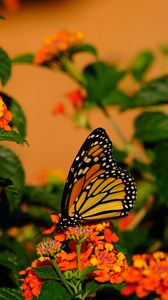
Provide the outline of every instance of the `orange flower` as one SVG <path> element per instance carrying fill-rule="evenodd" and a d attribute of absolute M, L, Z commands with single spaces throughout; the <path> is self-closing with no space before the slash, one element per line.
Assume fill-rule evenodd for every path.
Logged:
<path fill-rule="evenodd" d="M 8 124 L 12 119 L 12 115 L 10 111 L 8 111 L 7 107 L 3 100 L 2 99 L 1 95 L 0 97 L 0 129 L 2 129 L 6 131 L 10 131 L 12 130 L 9 124 Z"/>
<path fill-rule="evenodd" d="M 85 99 L 81 91 L 82 90 L 76 89 L 78 90 L 75 90 L 71 92 L 66 95 L 70 101 L 72 105 L 77 106 L 82 105 Z"/>
<path fill-rule="evenodd" d="M 21 284 L 23 291 L 22 290 L 22 295 L 26 300 L 30 300 L 34 297 L 33 296 L 37 297 L 39 296 L 42 283 L 42 281 L 35 273 L 32 269 L 31 267 L 30 267 L 25 270 L 26 271 L 22 271 L 18 274 L 26 276 L 25 277 L 25 278 L 20 280 L 24 283 Z"/>
<path fill-rule="evenodd" d="M 160 252 L 162 251 L 158 251 L 152 254 L 148 254 L 134 255 L 132 259 L 133 261 L 133 265 L 128 267 L 128 269 L 124 272 L 123 277 L 128 283 L 127 286 L 123 288 L 122 293 L 124 295 L 129 295 L 135 293 L 139 298 L 147 296 L 151 293 L 156 293 L 156 295 L 159 295 L 161 300 L 168 300 L 168 253 Z"/>
<path fill-rule="evenodd" d="M 56 229 L 59 219 L 57 215 L 52 215 L 52 220 L 54 223 L 54 227 L 51 227 L 52 236 L 55 230 L 54 240 L 49 238 L 43 240 L 37 247 L 37 252 L 42 256 L 37 260 L 32 263 L 32 267 L 39 268 L 37 267 L 52 265 L 52 260 L 54 259 L 63 276 L 67 274 L 66 271 L 71 271 L 73 276 L 79 267 L 78 263 L 79 257 L 77 249 L 80 244 L 80 267 L 81 271 L 88 266 L 94 266 L 99 268 L 88 275 L 89 280 L 94 280 L 102 283 L 105 282 L 109 282 L 113 284 L 123 282 L 125 271 L 127 267 L 126 257 L 122 252 L 118 252 L 114 244 L 119 240 L 117 235 L 110 230 L 111 226 L 109 222 L 94 223 L 89 225 L 70 227 L 61 232 L 57 232 Z M 32 296 L 32 292 L 29 287 L 24 286 L 24 297 L 28 297 L 29 293 Z M 49 257 L 44 257 L 44 255 L 52 255 L 52 259 L 50 261 Z"/>
<path fill-rule="evenodd" d="M 67 31 L 62 31 L 46 38 L 46 39 L 43 46 L 40 51 L 36 54 L 35 61 L 36 64 L 44 64 L 49 62 L 53 60 L 57 61 L 58 60 L 58 56 L 66 53 L 69 49 L 82 43 L 84 39 L 84 33 L 80 32 L 71 33 Z"/>
<path fill-rule="evenodd" d="M 54 108 L 53 113 L 55 115 L 61 114 L 65 113 L 65 105 L 62 103 L 57 103 Z"/>

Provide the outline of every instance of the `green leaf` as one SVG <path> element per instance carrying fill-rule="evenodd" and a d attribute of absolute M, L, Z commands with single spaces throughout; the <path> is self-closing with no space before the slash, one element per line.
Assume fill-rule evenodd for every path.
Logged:
<path fill-rule="evenodd" d="M 114 289 L 118 291 L 120 291 L 125 285 L 125 283 L 118 284 L 104 283 L 103 284 L 97 283 L 94 281 L 87 283 L 86 288 L 87 293 L 88 295 L 93 293 L 97 293 L 98 291 L 105 290 L 105 291 L 109 290 Z"/>
<path fill-rule="evenodd" d="M 167 56 L 168 54 L 168 44 L 161 44 L 159 48 L 160 51 L 163 56 Z"/>
<path fill-rule="evenodd" d="M 5 131 L 0 129 L 0 141 L 11 141 L 15 142 L 19 144 L 21 144 L 25 141 L 24 137 L 19 134 L 18 133 L 14 131 L 8 132 Z"/>
<path fill-rule="evenodd" d="M 50 299 L 55 300 L 70 300 L 71 298 L 67 291 L 66 291 L 64 287 L 54 282 L 50 281 L 43 282 L 40 294 L 38 298 L 38 300 Z"/>
<path fill-rule="evenodd" d="M 1 21 L 6 19 L 5 18 L 5 17 L 1 15 L 0 14 L 0 19 Z"/>
<path fill-rule="evenodd" d="M 17 101 L 8 95 L 4 93 L 0 92 L 0 96 L 4 99 L 3 100 L 12 114 L 13 118 L 11 123 L 15 126 L 21 135 L 22 136 L 25 138 L 26 134 L 26 121 L 24 113 L 21 107 Z"/>
<path fill-rule="evenodd" d="M 56 189 L 52 192 L 48 191 L 46 187 L 39 187 L 28 185 L 30 186 L 26 186 L 24 190 L 23 201 L 29 204 L 35 204 L 35 205 L 47 207 L 52 209 L 55 211 L 60 211 L 60 209 L 62 194 L 63 186 L 61 185 L 55 188 Z"/>
<path fill-rule="evenodd" d="M 0 287 L 0 300 L 23 300 L 23 298 L 21 294 L 21 289 L 17 289 L 11 288 L 2 287 L 1 289 Z"/>
<path fill-rule="evenodd" d="M 146 71 L 147 71 L 153 62 L 154 60 L 154 56 L 152 52 L 150 51 L 144 51 L 140 53 L 139 53 L 132 62 L 130 67 L 130 71 L 135 79 L 138 81 L 142 81 Z"/>
<path fill-rule="evenodd" d="M 87 266 L 87 267 L 83 269 L 80 275 L 80 277 L 82 281 L 86 279 L 87 275 L 92 272 L 97 270 L 101 270 L 93 266 Z"/>
<path fill-rule="evenodd" d="M 152 164 L 152 170 L 156 177 L 156 184 L 158 187 L 159 191 L 163 198 L 163 202 L 168 205 L 168 200 L 167 202 L 168 196 L 168 190 L 167 186 L 168 178 L 168 161 L 167 157 L 168 153 L 168 141 L 164 141 L 159 143 L 154 147 L 155 158 Z"/>
<path fill-rule="evenodd" d="M 21 163 L 19 159 L 12 151 L 7 148 L 3 146 L 0 146 L 0 167 L 1 165 L 0 172 L 0 178 L 3 179 L 7 179 L 11 181 L 12 182 L 8 186 L 4 187 L 4 191 L 7 198 L 9 202 L 10 206 L 11 209 L 15 209 L 18 205 L 22 195 L 24 184 L 24 172 Z"/>
<path fill-rule="evenodd" d="M 34 61 L 34 59 L 35 55 L 31 53 L 27 53 L 29 54 L 25 54 L 18 56 L 17 56 L 12 59 L 12 63 L 31 63 L 31 65 Z"/>
<path fill-rule="evenodd" d="M 0 265 L 1 265 L 10 269 L 10 270 L 15 269 L 19 266 L 18 265 L 17 258 L 15 254 L 9 251 L 1 251 L 0 254 Z"/>
<path fill-rule="evenodd" d="M 135 121 L 135 137 L 143 141 L 144 142 L 154 142 L 168 138 L 168 115 L 165 114 L 161 112 L 144 112 L 137 117 Z"/>
<path fill-rule="evenodd" d="M 119 81 L 124 77 L 125 73 L 125 71 L 121 71 L 117 70 L 114 66 L 110 66 L 104 63 L 104 62 L 99 61 L 89 65 L 84 69 L 83 74 L 84 77 L 87 83 L 85 87 L 87 91 L 87 97 L 86 101 L 88 102 L 92 102 L 97 104 L 101 104 L 104 98 L 106 98 L 112 93 L 113 89 L 115 89 Z"/>
<path fill-rule="evenodd" d="M 11 62 L 9 57 L 7 53 L 1 48 L 0 49 L 0 79 L 2 83 L 3 87 L 5 85 L 10 78 L 11 76 Z"/>
<path fill-rule="evenodd" d="M 33 269 L 33 270 L 38 276 L 39 277 L 42 279 L 51 279 L 60 280 L 60 279 L 57 275 L 53 267 L 47 266 L 42 266 L 44 267 L 34 268 Z"/>
<path fill-rule="evenodd" d="M 4 234 L 0 238 L 0 246 L 4 248 L 9 251 L 11 251 L 17 256 L 18 262 L 20 269 L 22 269 L 26 268 L 27 265 L 29 265 L 29 259 L 28 259 L 26 251 L 24 247 L 14 238 Z"/>
<path fill-rule="evenodd" d="M 167 104 L 168 102 L 168 75 L 166 75 L 153 80 L 152 80 L 148 82 L 141 88 L 139 90 L 134 96 L 131 100 L 131 102 L 129 98 L 124 104 L 123 102 L 122 109 L 126 109 L 130 108 L 148 106 L 154 105 Z"/>
<path fill-rule="evenodd" d="M 97 56 L 97 50 L 93 45 L 89 44 L 83 44 L 75 46 L 67 51 L 69 52 L 67 53 L 69 58 L 72 58 L 74 54 L 76 54 L 82 52 L 87 52 L 94 55 L 95 56 Z"/>
<path fill-rule="evenodd" d="M 126 159 L 127 155 L 127 152 L 122 150 L 120 150 L 115 147 L 113 147 L 113 153 L 115 160 L 118 164 L 123 163 L 124 159 Z"/>

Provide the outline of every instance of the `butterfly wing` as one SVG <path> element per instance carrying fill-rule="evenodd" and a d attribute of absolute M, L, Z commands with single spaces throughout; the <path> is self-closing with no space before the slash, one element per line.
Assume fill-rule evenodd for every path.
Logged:
<path fill-rule="evenodd" d="M 136 197 L 136 190 L 134 180 L 128 173 L 117 166 L 112 156 L 112 143 L 109 138 L 104 129 L 98 128 L 92 132 L 85 141 L 78 153 L 73 163 L 69 172 L 62 199 L 61 210 L 62 215 L 66 218 L 76 216 L 74 215 L 80 216 L 81 222 L 116 217 L 126 215 L 130 210 Z"/>

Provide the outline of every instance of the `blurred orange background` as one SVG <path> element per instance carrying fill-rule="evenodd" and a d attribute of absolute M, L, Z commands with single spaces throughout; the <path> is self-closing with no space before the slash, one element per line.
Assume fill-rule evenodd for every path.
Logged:
<path fill-rule="evenodd" d="M 19 10 L 11 12 L 1 12 L 7 19 L 0 24 L 1 47 L 12 57 L 22 53 L 37 52 L 41 46 L 45 37 L 63 29 L 67 29 L 70 31 L 85 31 L 87 42 L 93 43 L 98 49 L 100 58 L 109 62 L 118 61 L 124 65 L 140 51 L 148 48 L 152 50 L 157 48 L 159 44 L 167 42 L 168 38 L 167 28 L 168 26 L 168 0 L 151 0 L 145 1 L 129 0 L 125 1 L 121 0 L 116 1 L 108 0 L 103 1 L 93 0 L 61 0 L 59 1 L 27 1 Z M 30 147 L 23 145 L 23 146 L 7 143 L 10 147 L 16 151 L 23 163 L 26 173 L 26 179 L 28 183 L 37 182 L 39 175 L 43 169 L 50 168 L 62 168 L 67 172 L 75 155 L 88 134 L 87 130 L 76 128 L 73 122 L 60 116 L 53 116 L 52 111 L 56 103 L 60 102 L 64 102 L 71 113 L 72 109 L 65 96 L 70 91 L 78 87 L 67 76 L 59 72 L 55 73 L 47 69 L 20 64 L 14 66 L 12 77 L 4 90 L 15 98 L 21 105 L 26 115 L 27 121 L 27 137 Z M 113 117 L 126 136 L 130 136 L 133 131 L 132 121 L 133 115 L 131 111 L 121 114 L 115 108 L 110 109 Z M 89 120 L 94 128 L 101 126 L 106 129 L 115 144 L 119 144 L 119 140 L 100 111 L 95 110 L 89 112 Z M 85 55 L 78 60 L 81 66 L 94 59 L 89 55 Z"/>

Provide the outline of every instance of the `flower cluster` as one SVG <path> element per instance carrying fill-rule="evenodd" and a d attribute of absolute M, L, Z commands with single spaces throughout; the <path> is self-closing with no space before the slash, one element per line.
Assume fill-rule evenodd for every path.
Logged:
<path fill-rule="evenodd" d="M 44 64 L 55 59 L 60 55 L 65 54 L 69 49 L 82 43 L 84 39 L 84 34 L 83 32 L 79 32 L 71 33 L 67 31 L 61 31 L 45 39 L 43 47 L 40 50 L 36 55 L 35 58 L 35 63 L 38 64 Z"/>
<path fill-rule="evenodd" d="M 160 252 L 162 251 L 157 251 L 152 254 L 148 254 L 134 255 L 132 259 L 133 261 L 133 265 L 128 267 L 128 269 L 124 272 L 123 277 L 128 283 L 122 290 L 122 294 L 126 296 L 130 295 L 134 293 L 140 298 L 147 296 L 151 293 L 155 293 L 159 296 L 161 300 L 168 300 L 168 253 Z"/>
<path fill-rule="evenodd" d="M 3 100 L 1 96 L 0 97 L 0 129 L 2 129 L 6 131 L 10 131 L 12 130 L 10 125 L 8 124 L 12 119 L 12 115 L 10 111 L 8 111 L 7 107 Z"/>
<path fill-rule="evenodd" d="M 127 263 L 125 255 L 117 250 L 115 243 L 117 243 L 119 239 L 115 233 L 111 231 L 109 222 L 104 222 L 96 224 L 91 224 L 82 226 L 70 227 L 63 231 L 55 234 L 54 230 L 59 219 L 56 215 L 52 215 L 52 220 L 55 221 L 55 225 L 50 230 L 43 232 L 46 236 L 50 234 L 54 235 L 53 239 L 46 237 L 37 247 L 37 251 L 40 256 L 37 260 L 33 262 L 33 266 L 37 268 L 46 265 L 54 266 L 56 264 L 64 277 L 66 278 L 67 271 L 75 272 L 79 271 L 80 272 L 85 268 L 89 266 L 96 267 L 89 275 L 89 280 L 94 280 L 101 283 L 106 282 L 115 283 L 119 283 L 123 282 L 123 274 L 127 267 Z M 30 294 L 30 290 L 32 297 L 37 295 L 37 291 L 44 280 L 40 279 L 37 275 L 33 277 L 35 269 L 29 268 L 20 274 L 25 276 L 22 285 L 23 291 L 22 295 L 27 300 L 31 300 Z M 37 289 L 33 289 L 37 284 Z M 80 253 L 78 252 L 79 248 L 80 246 Z"/>

